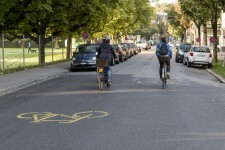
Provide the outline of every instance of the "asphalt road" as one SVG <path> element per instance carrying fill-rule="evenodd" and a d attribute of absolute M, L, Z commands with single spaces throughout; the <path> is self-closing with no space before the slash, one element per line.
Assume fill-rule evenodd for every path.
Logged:
<path fill-rule="evenodd" d="M 171 78 L 168 82 L 167 88 L 163 90 L 159 79 L 158 70 L 159 65 L 152 49 L 144 52 L 131 58 L 127 61 L 113 67 L 112 86 L 102 91 L 98 91 L 96 73 L 92 71 L 69 72 L 59 77 L 49 80 L 19 91 L 0 97 L 0 149 L 3 150 L 225 150 L 225 85 L 218 82 L 218 80 L 201 67 L 194 67 L 188 68 L 181 63 L 176 63 L 171 59 Z"/>

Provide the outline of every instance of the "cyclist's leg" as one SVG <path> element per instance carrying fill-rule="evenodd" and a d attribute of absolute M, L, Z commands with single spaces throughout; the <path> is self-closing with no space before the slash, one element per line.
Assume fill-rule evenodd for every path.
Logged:
<path fill-rule="evenodd" d="M 160 66 L 159 69 L 159 73 L 161 79 L 162 77 L 162 73 L 163 63 L 162 59 L 159 59 Z"/>
<path fill-rule="evenodd" d="M 170 60 L 169 56 L 166 60 L 167 70 L 167 78 L 170 79 Z"/>
<path fill-rule="evenodd" d="M 107 69 L 107 79 L 109 83 L 111 80 L 111 76 L 112 74 L 111 69 L 111 65 L 110 63 L 106 69 Z"/>

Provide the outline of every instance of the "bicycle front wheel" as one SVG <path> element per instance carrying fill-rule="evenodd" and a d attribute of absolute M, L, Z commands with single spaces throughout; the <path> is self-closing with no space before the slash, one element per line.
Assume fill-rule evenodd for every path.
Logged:
<path fill-rule="evenodd" d="M 104 90 L 103 89 L 104 81 L 104 76 L 101 72 L 101 74 L 99 74 L 98 81 L 98 86 L 100 91 Z"/>
<path fill-rule="evenodd" d="M 166 88 L 165 87 L 164 77 L 163 79 L 162 77 L 162 89 Z"/>

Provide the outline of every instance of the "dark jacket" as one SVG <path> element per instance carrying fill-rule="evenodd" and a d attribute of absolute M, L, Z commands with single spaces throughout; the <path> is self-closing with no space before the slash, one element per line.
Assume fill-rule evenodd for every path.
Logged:
<path fill-rule="evenodd" d="M 117 57 L 114 50 L 113 51 L 113 46 L 111 44 L 107 43 L 104 43 L 100 44 L 100 45 L 98 49 L 98 57 L 101 59 L 110 59 L 113 55 L 114 58 L 118 58 Z"/>

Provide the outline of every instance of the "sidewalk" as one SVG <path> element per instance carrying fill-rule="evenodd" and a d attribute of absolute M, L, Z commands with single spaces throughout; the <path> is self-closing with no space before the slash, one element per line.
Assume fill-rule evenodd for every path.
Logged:
<path fill-rule="evenodd" d="M 35 68 L 30 69 L 17 72 L 9 74 L 1 75 L 0 78 L 0 96 L 10 93 L 29 86 L 33 85 L 46 80 L 54 78 L 64 73 L 69 71 L 70 64 L 69 60 L 68 62 L 65 62 L 51 65 Z"/>
<path fill-rule="evenodd" d="M 212 70 L 210 69 L 206 69 L 206 71 L 207 71 L 213 75 L 215 77 L 222 83 L 225 83 L 225 79 L 220 75 L 216 73 Z"/>

